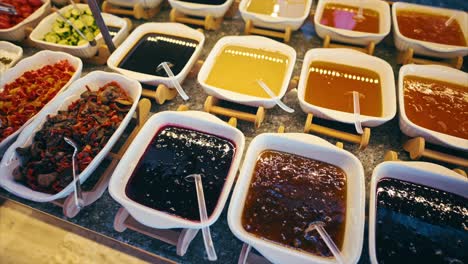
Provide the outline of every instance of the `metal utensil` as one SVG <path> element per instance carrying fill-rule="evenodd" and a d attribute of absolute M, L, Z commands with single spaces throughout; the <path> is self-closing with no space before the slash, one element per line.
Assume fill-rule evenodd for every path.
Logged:
<path fill-rule="evenodd" d="M 84 201 L 83 199 L 81 187 L 79 179 L 77 178 L 78 172 L 78 170 L 76 162 L 76 155 L 78 152 L 78 148 L 75 142 L 69 138 L 68 137 L 64 137 L 64 141 L 75 149 L 74 150 L 72 157 L 73 177 L 74 194 L 75 202 L 76 205 L 78 209 L 82 209 L 84 206 Z"/>
<path fill-rule="evenodd" d="M 80 14 L 80 15 L 83 14 L 82 10 L 78 7 L 74 0 L 69 0 L 69 1 L 75 10 L 76 9 Z M 86 29 L 89 32 L 90 31 L 88 26 L 87 26 L 85 22 L 84 25 Z M 93 33 L 93 37 L 92 41 L 95 41 L 95 38 Z"/>
<path fill-rule="evenodd" d="M 0 13 L 4 13 L 12 15 L 18 15 L 18 13 L 15 7 L 12 5 L 0 2 Z"/>
<path fill-rule="evenodd" d="M 62 19 L 69 25 L 85 40 L 89 42 L 91 46 L 96 46 L 97 44 L 97 43 L 94 38 L 92 40 L 88 40 L 86 36 L 69 20 L 63 16 L 60 12 L 56 10 L 55 13 L 57 13 L 61 19 Z"/>
<path fill-rule="evenodd" d="M 100 31 L 108 48 L 111 53 L 115 51 L 116 49 L 114 44 L 112 40 L 112 38 L 106 25 L 101 14 L 101 9 L 100 11 L 99 6 L 96 0 L 88 0 L 88 4 L 92 12 L 95 19 L 97 25 L 100 29 Z"/>

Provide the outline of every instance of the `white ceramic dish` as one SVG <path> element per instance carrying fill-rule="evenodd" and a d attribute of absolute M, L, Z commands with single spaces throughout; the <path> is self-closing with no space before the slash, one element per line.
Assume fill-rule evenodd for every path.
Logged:
<path fill-rule="evenodd" d="M 217 5 L 213 5 L 201 4 L 186 2 L 175 0 L 169 0 L 169 4 L 178 11 L 185 14 L 194 16 L 203 17 L 210 15 L 216 18 L 223 17 L 228 10 L 231 6 L 234 0 L 226 0 L 225 4 Z"/>
<path fill-rule="evenodd" d="M 12 60 L 8 65 L 0 67 L 0 75 L 1 75 L 3 71 L 8 69 L 12 67 L 22 58 L 23 54 L 23 49 L 19 46 L 18 46 L 6 41 L 0 41 L 0 50 L 3 50 L 9 53 L 11 53 L 16 54 L 11 58 Z"/>
<path fill-rule="evenodd" d="M 255 26 L 274 29 L 277 30 L 284 30 L 289 27 L 293 30 L 298 30 L 307 18 L 309 15 L 313 0 L 306 0 L 303 16 L 293 18 L 291 17 L 281 17 L 279 16 L 275 17 L 268 15 L 251 12 L 247 10 L 249 4 L 251 0 L 242 0 L 239 5 L 239 10 L 244 21 L 251 20 Z M 283 3 L 287 3 L 283 1 L 278 1 L 279 4 Z M 261 0 L 259 1 L 265 1 Z"/>
<path fill-rule="evenodd" d="M 329 35 L 333 41 L 346 43 L 364 46 L 373 41 L 376 45 L 380 42 L 390 33 L 391 25 L 390 7 L 385 1 L 377 0 L 319 0 L 314 18 L 314 23 L 316 32 L 321 38 L 325 38 L 326 35 Z M 379 26 L 379 33 L 369 33 L 335 28 L 321 24 L 320 21 L 325 6 L 330 3 L 341 4 L 358 7 L 362 3 L 362 7 L 378 11 L 380 19 Z"/>
<path fill-rule="evenodd" d="M 62 51 L 81 58 L 89 58 L 95 56 L 100 45 L 104 43 L 102 34 L 98 34 L 95 38 L 97 45 L 93 47 L 88 42 L 86 45 L 74 46 L 47 42 L 43 40 L 44 37 L 47 33 L 52 31 L 52 27 L 59 15 L 55 13 L 52 13 L 42 20 L 37 27 L 35 27 L 30 36 L 31 40 L 39 47 L 43 49 Z M 106 13 L 102 13 L 102 15 L 106 25 L 113 26 L 121 28 L 117 35 L 113 37 L 113 42 L 117 47 L 125 38 L 129 32 L 129 25 L 125 19 Z M 60 9 L 59 12 L 63 15 L 67 10 L 74 9 L 71 4 Z M 83 10 L 89 5 L 83 4 L 76 4 L 80 9 Z"/>
<path fill-rule="evenodd" d="M 326 264 L 337 263 L 333 258 L 325 258 L 287 247 L 278 244 L 258 237 L 246 231 L 242 225 L 242 215 L 245 202 L 258 156 L 265 150 L 276 150 L 294 154 L 335 165 L 343 169 L 347 175 L 346 223 L 342 253 L 346 264 L 357 263 L 360 257 L 363 243 L 365 216 L 365 193 L 364 172 L 361 162 L 353 155 L 347 151 L 341 149 L 318 137 L 301 133 L 295 133 L 279 134 L 265 133 L 254 138 L 249 146 L 229 205 L 228 218 L 229 227 L 236 237 L 252 246 L 273 263 L 291 263 L 300 264 L 304 263 Z"/>
<path fill-rule="evenodd" d="M 8 29 L 0 29 L 0 40 L 17 41 L 21 41 L 27 36 L 25 31 L 26 27 L 35 27 L 39 22 L 43 18 L 49 13 L 51 8 L 51 4 L 50 0 L 41 0 L 44 4 L 32 14 L 24 20 L 18 24 Z"/>
<path fill-rule="evenodd" d="M 35 116 L 31 118 L 22 126 L 17 131 L 0 142 L 0 153 L 4 150 L 9 143 L 20 133 L 22 129 L 26 127 L 36 116 L 41 114 L 44 109 L 49 105 L 56 101 L 59 94 L 63 91 L 73 82 L 80 77 L 83 65 L 80 59 L 70 55 L 62 52 L 45 51 L 41 51 L 30 57 L 24 59 L 19 62 L 15 67 L 11 68 L 4 73 L 0 82 L 0 91 L 2 91 L 5 84 L 9 83 L 15 80 L 22 75 L 25 71 L 35 70 L 44 67 L 44 66 L 54 64 L 62 60 L 68 60 L 69 62 L 76 70 L 74 74 L 70 79 L 68 83 L 58 92 L 55 98 L 50 101 L 44 106 L 42 110 L 38 112 Z"/>
<path fill-rule="evenodd" d="M 354 114 L 321 107 L 313 105 L 305 101 L 305 95 L 307 83 L 309 67 L 313 61 L 324 61 L 372 70 L 379 73 L 382 90 L 383 117 L 376 117 L 361 115 L 361 122 L 364 126 L 373 127 L 378 126 L 392 119 L 396 113 L 396 98 L 394 78 L 392 67 L 385 61 L 376 57 L 372 56 L 356 51 L 348 49 L 334 49 L 331 53 L 329 49 L 318 48 L 309 50 L 305 56 L 303 64 L 298 87 L 298 96 L 302 110 L 307 113 L 314 113 L 317 117 L 349 124 L 354 124 Z"/>
<path fill-rule="evenodd" d="M 265 37 L 255 36 L 228 36 L 220 39 L 215 45 L 209 54 L 198 75 L 198 81 L 207 93 L 221 99 L 255 107 L 262 106 L 266 108 L 273 108 L 276 104 L 274 99 L 253 96 L 226 90 L 206 84 L 206 81 L 217 58 L 225 46 L 233 45 L 257 49 L 261 49 L 274 52 L 278 52 L 289 57 L 289 64 L 287 68 L 280 92 L 276 98 L 280 99 L 286 94 L 296 59 L 296 52 L 292 47 Z"/>
<path fill-rule="evenodd" d="M 422 162 L 404 162 L 399 161 L 395 162 L 385 162 L 379 165 L 374 169 L 371 181 L 370 195 L 369 214 L 369 251 L 371 263 L 378 264 L 376 253 L 375 235 L 376 223 L 376 190 L 378 182 L 384 178 L 391 178 L 423 185 L 448 192 L 456 194 L 464 197 L 468 197 L 468 183 L 467 179 L 451 170 L 432 163 Z"/>
<path fill-rule="evenodd" d="M 146 122 L 144 126 L 135 138 L 120 161 L 111 178 L 109 186 L 109 193 L 114 199 L 127 209 L 130 214 L 138 221 L 143 224 L 150 227 L 162 229 L 175 228 L 191 228 L 198 229 L 213 224 L 219 217 L 223 209 L 230 192 L 233 183 L 235 179 L 243 152 L 245 141 L 244 135 L 239 130 L 228 125 L 218 118 L 208 113 L 196 111 L 177 112 L 171 111 L 165 111 L 154 115 Z M 173 125 L 188 128 L 222 137 L 232 141 L 236 147 L 236 151 L 233 160 L 217 205 L 207 222 L 192 221 L 142 205 L 128 198 L 125 192 L 126 185 L 130 178 L 141 157 L 157 132 L 166 125 Z"/>
<path fill-rule="evenodd" d="M 35 191 L 22 184 L 14 181 L 12 171 L 21 163 L 15 151 L 17 147 L 23 147 L 31 144 L 36 132 L 41 129 L 48 115 L 54 115 L 60 110 L 65 110 L 70 104 L 79 99 L 82 93 L 87 91 L 87 87 L 94 91 L 106 84 L 112 81 L 117 81 L 133 100 L 133 105 L 117 129 L 103 148 L 94 158 L 85 170 L 80 173 L 79 177 L 81 184 L 87 179 L 105 157 L 119 138 L 132 118 L 138 103 L 141 93 L 141 85 L 136 81 L 118 74 L 99 71 L 95 71 L 76 81 L 66 91 L 61 94 L 45 108 L 41 112 L 24 130 L 19 136 L 16 142 L 10 146 L 6 152 L 0 164 L 0 185 L 8 191 L 20 197 L 38 202 L 48 202 L 65 197 L 73 191 L 73 184 L 70 184 L 57 194 L 49 194 Z"/>
<path fill-rule="evenodd" d="M 468 140 L 434 131 L 417 125 L 410 120 L 408 118 L 405 111 L 404 98 L 404 90 L 403 81 L 406 75 L 413 75 L 442 81 L 462 85 L 468 88 L 468 74 L 462 71 L 443 66 L 435 65 L 417 65 L 411 64 L 401 67 L 400 70 L 398 83 L 399 97 L 399 122 L 401 131 L 405 134 L 411 137 L 422 137 L 429 142 L 447 147 L 468 151 Z"/>
<path fill-rule="evenodd" d="M 401 2 L 396 2 L 392 7 L 392 17 L 394 28 L 393 32 L 395 45 L 398 50 L 403 51 L 407 50 L 409 48 L 413 48 L 415 54 L 441 58 L 452 58 L 458 56 L 464 56 L 468 55 L 468 46 L 457 46 L 441 44 L 418 40 L 406 37 L 402 35 L 399 29 L 397 18 L 397 12 L 400 10 L 407 10 L 418 11 L 431 14 L 440 15 L 444 15 L 450 17 L 455 14 L 455 20 L 459 23 L 464 35 L 466 43 L 468 43 L 468 14 L 465 12 L 456 10 L 407 3 Z"/>
<path fill-rule="evenodd" d="M 170 78 L 131 71 L 119 67 L 120 63 L 125 57 L 139 41 L 144 36 L 149 33 L 159 33 L 167 35 L 170 35 L 192 39 L 198 41 L 199 43 L 191 57 L 180 73 L 175 76 L 176 80 L 180 83 L 184 81 L 193 66 L 196 62 L 201 53 L 205 40 L 204 34 L 185 25 L 177 23 L 145 23 L 134 30 L 126 40 L 112 53 L 107 62 L 107 65 L 113 70 L 146 84 L 154 86 L 161 84 L 163 84 L 169 87 L 174 88 Z"/>
<path fill-rule="evenodd" d="M 160 5 L 162 1 L 163 0 L 106 0 L 111 4 L 116 5 L 124 7 L 132 7 L 137 4 L 141 4 L 143 7 L 148 8 L 154 8 Z"/>

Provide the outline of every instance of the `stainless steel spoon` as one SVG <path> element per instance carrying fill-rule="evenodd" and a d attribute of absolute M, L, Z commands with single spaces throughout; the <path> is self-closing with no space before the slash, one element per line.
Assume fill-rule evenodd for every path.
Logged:
<path fill-rule="evenodd" d="M 75 142 L 69 138 L 68 137 L 64 137 L 65 142 L 74 148 L 74 151 L 72 157 L 73 177 L 74 194 L 75 202 L 76 205 L 78 209 L 82 209 L 84 207 L 84 203 L 80 182 L 77 176 L 78 176 L 78 170 L 76 162 L 76 155 L 78 152 L 78 148 Z"/>

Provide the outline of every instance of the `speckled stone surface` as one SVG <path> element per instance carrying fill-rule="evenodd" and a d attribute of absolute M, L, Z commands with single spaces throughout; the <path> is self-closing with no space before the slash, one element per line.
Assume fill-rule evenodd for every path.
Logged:
<path fill-rule="evenodd" d="M 176 255 L 175 247 L 129 230 L 120 233 L 113 230 L 114 217 L 120 207 L 106 192 L 97 202 L 86 208 L 76 217 L 72 219 L 65 219 L 60 208 L 48 203 L 43 204 L 30 202 L 12 195 L 1 189 L 0 194 L 71 222 L 98 232 L 137 247 L 182 263 L 209 263 L 205 253 L 201 234 L 198 234 L 184 257 L 180 257 Z M 408 160 L 408 155 L 401 149 L 401 143 L 404 138 L 399 129 L 397 117 L 391 121 L 372 130 L 371 140 L 368 148 L 363 151 L 358 151 L 357 147 L 351 144 L 345 144 L 345 149 L 356 155 L 361 161 L 365 169 L 366 187 L 369 187 L 372 171 L 376 165 L 383 161 L 384 153 L 390 149 L 398 151 L 401 159 Z M 239 127 L 245 134 L 247 140 L 246 147 L 256 135 L 267 132 L 275 132 L 280 125 L 286 126 L 287 132 L 302 132 L 306 114 L 300 110 L 296 92 L 292 91 L 284 97 L 284 102 L 295 109 L 295 114 L 287 114 L 277 107 L 267 112 L 266 120 L 260 128 L 255 130 L 252 124 L 240 122 Z M 236 263 L 242 244 L 230 231 L 227 224 L 227 205 L 220 218 L 211 228 L 212 233 L 218 256 L 218 263 Z M 298 60 L 295 67 L 294 75 L 299 75 L 303 57 L 308 49 L 321 47 L 322 41 L 315 34 L 312 22 L 308 22 L 298 31 L 293 33 L 290 45 L 296 49 Z M 206 58 L 211 49 L 218 39 L 224 36 L 233 35 L 243 35 L 244 22 L 238 13 L 233 19 L 224 21 L 220 31 L 204 31 L 207 38 L 200 60 Z M 189 79 L 183 84 L 190 98 L 186 104 L 193 110 L 202 110 L 206 95 L 195 79 Z M 386 61 L 392 66 L 397 79 L 399 67 L 396 63 L 396 51 L 393 46 L 391 38 L 388 38 L 376 47 L 375 56 L 381 58 Z M 432 5 L 468 10 L 468 1 L 459 0 L 432 1 L 428 0 L 412 1 Z M 161 106 L 153 104 L 152 113 L 168 110 L 176 110 L 183 101 L 180 97 Z M 367 239 L 367 220 L 366 222 L 366 230 L 360 263 L 369 263 Z M 108 67 L 84 65 L 83 75 L 95 70 L 111 71 Z M 168 21 L 169 10 L 167 6 L 153 21 L 160 22 Z M 85 184 L 85 188 L 94 183 L 103 171 L 102 165 Z M 25 48 L 25 56 L 30 56 L 35 53 L 37 49 Z M 138 25 L 144 22 L 134 20 L 134 24 Z M 464 72 L 468 67 L 465 59 Z M 329 139 L 333 144 L 336 140 Z"/>

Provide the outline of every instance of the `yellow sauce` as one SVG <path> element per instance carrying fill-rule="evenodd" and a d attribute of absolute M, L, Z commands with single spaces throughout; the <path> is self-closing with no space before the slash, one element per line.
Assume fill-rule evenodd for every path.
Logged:
<path fill-rule="evenodd" d="M 247 5 L 247 11 L 254 13 L 262 14 L 267 15 L 274 17 L 279 17 L 296 18 L 301 17 L 305 14 L 306 10 L 306 0 L 250 0 Z"/>
<path fill-rule="evenodd" d="M 289 63 L 288 56 L 282 54 L 278 52 L 273 52 L 264 50 L 232 45 L 228 45 L 223 48 L 221 52 L 215 60 L 212 69 L 205 82 L 209 85 L 222 89 L 257 97 L 270 98 L 268 94 L 263 90 L 257 82 L 260 79 L 264 81 L 273 92 L 275 94 L 279 96 Z"/>

